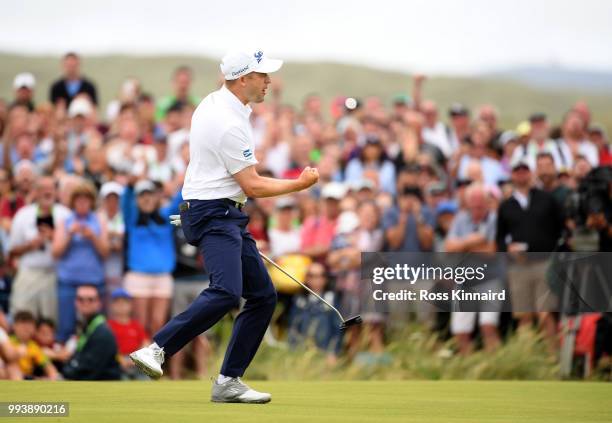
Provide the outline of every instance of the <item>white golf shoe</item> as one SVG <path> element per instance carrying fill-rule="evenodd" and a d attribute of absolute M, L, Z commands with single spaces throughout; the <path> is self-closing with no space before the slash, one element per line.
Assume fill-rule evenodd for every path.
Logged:
<path fill-rule="evenodd" d="M 163 374 L 162 365 L 164 362 L 164 353 L 163 348 L 153 346 L 149 346 L 140 349 L 130 354 L 129 357 L 142 372 L 154 379 L 159 379 Z"/>
<path fill-rule="evenodd" d="M 238 377 L 232 378 L 221 384 L 216 381 L 213 381 L 211 400 L 212 402 L 229 403 L 254 403 L 261 404 L 271 402 L 271 394 L 267 393 L 258 392 L 252 389 L 247 385 Z"/>

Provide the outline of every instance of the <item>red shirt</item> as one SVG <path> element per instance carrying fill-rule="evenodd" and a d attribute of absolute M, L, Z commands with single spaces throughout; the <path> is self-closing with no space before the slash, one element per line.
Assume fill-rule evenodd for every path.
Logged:
<path fill-rule="evenodd" d="M 301 245 L 302 249 L 317 246 L 321 246 L 330 247 L 333 239 L 336 233 L 336 229 L 337 219 L 330 220 L 325 217 L 313 216 L 308 218 L 307 218 L 303 225 L 301 232 Z"/>
<path fill-rule="evenodd" d="M 7 218 L 13 218 L 19 209 L 26 205 L 25 200 L 22 196 L 16 196 L 12 201 L 7 198 L 3 198 L 0 202 L 0 217 Z"/>
<path fill-rule="evenodd" d="M 131 353 L 142 347 L 143 343 L 148 337 L 144 329 L 136 320 L 131 320 L 128 324 L 123 324 L 109 318 L 108 323 L 117 341 L 119 351 L 121 355 L 126 355 Z"/>

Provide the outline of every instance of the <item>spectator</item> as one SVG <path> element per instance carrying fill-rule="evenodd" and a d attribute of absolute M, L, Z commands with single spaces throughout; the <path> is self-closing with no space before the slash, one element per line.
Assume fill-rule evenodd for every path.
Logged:
<path fill-rule="evenodd" d="M 9 374 L 11 379 L 32 379 L 45 377 L 52 380 L 57 379 L 58 375 L 57 371 L 53 365 L 44 354 L 39 346 L 34 339 L 36 328 L 36 322 L 34 317 L 30 312 L 24 311 L 19 311 L 14 314 L 13 330 L 14 334 L 10 338 L 13 345 L 17 350 L 19 358 L 16 366 L 9 366 Z"/>
<path fill-rule="evenodd" d="M 179 67 L 174 71 L 173 78 L 173 94 L 160 99 L 157 106 L 156 117 L 157 121 L 161 121 L 172 106 L 178 102 L 187 105 L 197 106 L 201 102 L 199 98 L 191 94 L 192 71 L 190 67 L 184 65 Z"/>
<path fill-rule="evenodd" d="M 10 241 L 10 253 L 11 257 L 18 259 L 18 270 L 13 282 L 10 308 L 12 313 L 20 310 L 29 311 L 39 318 L 47 318 L 57 321 L 57 278 L 51 248 L 55 229 L 58 224 L 66 219 L 70 212 L 66 207 L 56 203 L 56 190 L 55 183 L 52 177 L 45 176 L 38 179 L 35 184 L 35 202 L 20 209 L 15 216 L 11 226 Z"/>
<path fill-rule="evenodd" d="M 279 257 L 286 254 L 299 253 L 300 249 L 300 229 L 296 214 L 296 204 L 292 197 L 280 197 L 276 202 L 275 226 L 269 229 L 270 251 L 273 258 Z"/>
<path fill-rule="evenodd" d="M 573 163 L 572 156 L 565 143 L 552 140 L 549 136 L 550 129 L 547 117 L 544 113 L 534 113 L 529 117 L 530 139 L 526 144 L 519 145 L 514 151 L 511 161 L 515 162 L 522 159 L 526 160 L 531 170 L 535 170 L 536 166 L 536 158 L 539 153 L 546 152 L 552 155 L 557 171 L 567 171 L 571 168 Z"/>
<path fill-rule="evenodd" d="M 431 251 L 433 246 L 433 230 L 435 223 L 433 214 L 423 202 L 421 191 L 418 187 L 412 186 L 406 186 L 400 193 L 397 200 L 397 205 L 386 211 L 383 220 L 383 227 L 385 230 L 385 238 L 390 251 L 418 252 L 425 251 Z"/>
<path fill-rule="evenodd" d="M 289 314 L 288 341 L 291 346 L 295 347 L 312 339 L 316 347 L 327 353 L 327 364 L 335 364 L 342 345 L 342 335 L 338 327 L 337 317 L 334 312 L 324 305 L 310 293 L 304 292 L 294 296 Z M 314 261 L 308 268 L 306 276 L 306 285 L 333 305 L 336 301 L 336 295 L 328 286 L 327 274 L 323 265 Z"/>
<path fill-rule="evenodd" d="M 96 190 L 90 182 L 83 182 L 72 191 L 70 198 L 70 205 L 71 213 L 62 221 L 58 222 L 54 235 L 52 250 L 53 255 L 58 261 L 59 313 L 58 340 L 63 343 L 74 333 L 76 320 L 74 302 L 78 286 L 86 284 L 97 286 L 101 296 L 104 290 L 104 259 L 108 254 L 108 234 L 106 222 L 97 215 L 93 210 L 96 198 Z"/>
<path fill-rule="evenodd" d="M 550 193 L 556 201 L 559 208 L 562 209 L 566 206 L 566 200 L 571 191 L 571 190 L 564 185 L 560 184 L 553 156 L 547 152 L 542 152 L 537 155 L 536 162 L 536 172 L 538 180 L 539 188 L 546 192 Z"/>
<path fill-rule="evenodd" d="M 107 222 L 109 253 L 104 262 L 105 288 L 108 299 L 113 291 L 121 286 L 123 281 L 125 224 L 120 206 L 120 198 L 124 190 L 123 186 L 116 182 L 112 181 L 106 183 L 101 187 L 100 194 L 101 205 L 98 212 L 101 219 Z"/>
<path fill-rule="evenodd" d="M 134 309 L 136 318 L 148 333 L 156 333 L 166 322 L 170 308 L 173 286 L 172 272 L 176 263 L 176 255 L 174 247 L 173 228 L 169 221 L 169 215 L 178 213 L 178 206 L 182 199 L 180 189 L 176 194 L 169 205 L 161 207 L 161 200 L 158 189 L 150 180 L 140 180 L 133 187 L 129 185 L 125 190 L 121 201 L 127 236 L 127 272 L 124 279 L 124 287 L 134 298 Z"/>
<path fill-rule="evenodd" d="M 485 183 L 491 185 L 496 185 L 499 181 L 507 179 L 507 175 L 504 171 L 499 161 L 491 157 L 492 150 L 489 147 L 489 142 L 491 135 L 489 127 L 487 123 L 483 121 L 477 121 L 473 124 L 470 137 L 471 143 L 468 154 L 463 156 L 459 162 L 458 177 L 461 179 L 469 178 L 468 173 L 468 166 L 474 162 L 479 163 Z"/>
<path fill-rule="evenodd" d="M 121 368 L 124 377 L 128 379 L 142 379 L 144 375 L 138 371 L 133 362 L 128 357 L 130 353 L 147 345 L 150 340 L 144 329 L 140 323 L 132 317 L 132 298 L 128 292 L 122 288 L 116 288 L 111 292 L 110 313 L 110 317 L 108 321 L 108 325 L 116 340 L 119 354 L 118 358 Z"/>
<path fill-rule="evenodd" d="M 612 148 L 608 141 L 606 133 L 603 127 L 599 125 L 594 125 L 589 128 L 588 132 L 588 136 L 591 143 L 597 147 L 599 154 L 599 166 L 612 166 Z"/>
<path fill-rule="evenodd" d="M 35 339 L 44 354 L 61 373 L 61 371 L 65 362 L 67 362 L 73 353 L 74 343 L 69 341 L 64 345 L 56 341 L 55 336 L 55 332 L 56 326 L 54 320 L 44 318 L 38 320 L 36 330 Z"/>
<path fill-rule="evenodd" d="M 434 238 L 434 252 L 445 252 L 446 250 L 444 246 L 445 239 L 451 227 L 453 221 L 458 210 L 456 203 L 452 201 L 443 201 L 436 206 L 436 222 Z"/>
<path fill-rule="evenodd" d="M 562 125 L 562 138 L 558 141 L 566 146 L 571 155 L 570 169 L 573 165 L 573 161 L 579 156 L 583 156 L 587 160 L 591 167 L 597 167 L 599 164 L 599 154 L 596 146 L 591 143 L 587 138 L 587 134 L 585 130 L 585 123 L 580 112 L 571 110 L 564 117 Z"/>
<path fill-rule="evenodd" d="M 511 264 L 508 271 L 509 285 L 513 310 L 522 328 L 530 326 L 536 315 L 547 336 L 552 340 L 555 334 L 555 321 L 551 312 L 558 301 L 549 289 L 546 277 L 547 257 L 556 247 L 561 234 L 563 223 L 559 208 L 552 195 L 533 187 L 531 170 L 528 163 L 522 159 L 513 163 L 511 176 L 514 187 L 511 197 L 501 203 L 498 212 L 496 239 L 498 251 L 507 251 L 511 257 L 516 257 L 515 262 Z M 549 252 L 544 254 L 532 255 L 525 260 L 524 252 Z"/>
<path fill-rule="evenodd" d="M 75 353 L 63 368 L 63 374 L 66 379 L 79 380 L 116 380 L 121 378 L 121 371 L 117 358 L 118 350 L 116 340 L 101 311 L 101 299 L 97 285 L 80 285 L 76 290 L 75 303 L 80 322 L 80 330 Z"/>
<path fill-rule="evenodd" d="M 489 198 L 485 188 L 480 184 L 472 184 L 467 189 L 465 195 L 467 210 L 460 211 L 455 217 L 446 238 L 445 245 L 445 251 L 452 253 L 491 253 L 496 251 L 495 239 L 496 221 L 495 211 L 490 210 Z M 450 329 L 455 338 L 461 353 L 466 354 L 472 351 L 473 347 L 470 337 L 475 325 L 477 316 L 485 349 L 490 352 L 499 346 L 500 340 L 497 328 L 500 318 L 501 302 L 491 302 L 479 307 L 484 307 L 488 309 L 477 312 L 473 311 L 455 312 L 451 313 L 451 320 Z M 490 288 L 494 292 L 499 292 L 501 288 L 501 279 L 493 278 L 480 284 L 467 287 L 473 292 L 487 292 Z M 469 257 L 461 262 L 463 266 L 471 264 Z M 491 277 L 492 269 L 488 268 L 487 276 Z M 480 257 L 476 257 L 476 261 L 482 261 Z"/>
<path fill-rule="evenodd" d="M 8 232 L 10 232 L 11 223 L 17 211 L 31 201 L 32 188 L 34 184 L 35 176 L 35 169 L 33 163 L 29 161 L 24 161 L 17 163 L 13 170 L 14 174 L 14 191 L 3 197 L 0 203 L 0 218 L 2 223 L 2 227 Z"/>
<path fill-rule="evenodd" d="M 324 260 L 331 247 L 331 243 L 336 232 L 336 226 L 338 217 L 340 213 L 340 202 L 346 193 L 346 189 L 344 185 L 339 183 L 330 182 L 324 186 L 321 194 L 323 210 L 320 210 L 318 216 L 311 216 L 304 221 L 301 232 L 301 247 L 302 253 L 319 260 Z"/>
<path fill-rule="evenodd" d="M 21 352 L 23 351 L 15 347 L 11 341 L 7 333 L 8 326 L 3 312 L 0 309 L 0 380 L 13 377 L 17 379 L 21 376 L 19 370 L 14 368 Z"/>
<path fill-rule="evenodd" d="M 364 176 L 365 169 L 373 169 L 378 175 L 378 184 L 382 191 L 395 195 L 396 183 L 395 167 L 392 162 L 385 157 L 384 149 L 379 139 L 371 136 L 367 138 L 364 146 L 360 152 L 360 156 L 354 158 L 349 161 L 345 170 L 345 182 L 353 182 L 361 180 Z"/>
<path fill-rule="evenodd" d="M 14 93 L 14 99 L 9 107 L 12 107 L 16 105 L 21 105 L 26 107 L 31 112 L 33 112 L 35 107 L 33 99 L 34 97 L 34 90 L 36 83 L 35 76 L 28 72 L 17 74 L 13 82 Z"/>
<path fill-rule="evenodd" d="M 449 138 L 450 132 L 449 128 L 444 125 L 438 118 L 438 109 L 436 104 L 433 101 L 427 100 L 422 103 L 421 110 L 425 119 L 425 124 L 422 130 L 422 136 L 425 142 L 436 146 L 444 155 L 446 159 L 450 158 L 453 151 Z"/>
<path fill-rule="evenodd" d="M 499 157 L 502 153 L 502 146 L 499 141 L 502 133 L 498 126 L 499 113 L 495 106 L 488 104 L 486 104 L 479 107 L 478 110 L 477 117 L 479 121 L 485 122 L 488 127 L 490 136 L 489 140 L 487 140 L 487 146 Z"/>
<path fill-rule="evenodd" d="M 70 52 L 65 54 L 62 61 L 63 73 L 62 77 L 52 84 L 49 98 L 52 104 L 56 106 L 60 105 L 65 110 L 67 110 L 74 98 L 81 93 L 86 94 L 91 102 L 96 106 L 98 105 L 97 91 L 95 85 L 81 74 L 80 65 L 81 67 L 80 58 L 75 52 Z"/>

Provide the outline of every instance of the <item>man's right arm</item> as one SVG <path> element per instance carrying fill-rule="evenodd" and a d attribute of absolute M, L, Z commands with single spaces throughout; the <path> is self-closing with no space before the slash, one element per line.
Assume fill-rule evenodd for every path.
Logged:
<path fill-rule="evenodd" d="M 257 172 L 254 165 L 247 167 L 236 173 L 233 176 L 247 196 L 253 198 L 271 197 L 299 191 L 306 189 L 313 185 L 317 182 L 319 177 L 318 170 L 315 168 L 306 167 L 297 179 L 279 179 L 261 176 Z"/>

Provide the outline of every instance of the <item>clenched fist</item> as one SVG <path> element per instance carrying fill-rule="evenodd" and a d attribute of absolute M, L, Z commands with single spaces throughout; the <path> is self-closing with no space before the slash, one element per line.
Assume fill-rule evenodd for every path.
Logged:
<path fill-rule="evenodd" d="M 318 182 L 319 174 L 316 168 L 307 167 L 303 169 L 303 170 L 298 179 L 301 183 L 302 189 L 306 189 Z"/>

